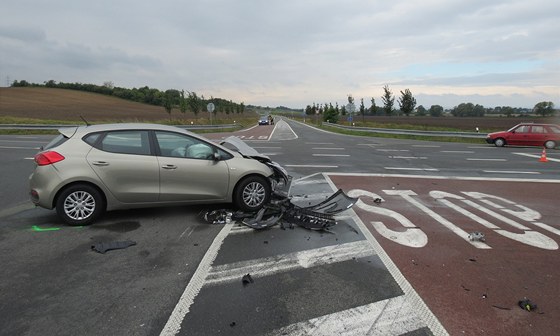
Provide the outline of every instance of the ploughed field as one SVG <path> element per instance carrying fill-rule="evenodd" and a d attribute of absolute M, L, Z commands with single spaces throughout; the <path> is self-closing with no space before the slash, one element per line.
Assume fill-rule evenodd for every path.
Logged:
<path fill-rule="evenodd" d="M 91 122 L 157 122 L 170 119 L 178 121 L 185 120 L 208 119 L 208 112 L 200 112 L 196 117 L 192 112 L 182 113 L 177 109 L 173 109 L 171 114 L 167 114 L 163 107 L 133 102 L 115 97 L 92 93 L 54 88 L 22 87 L 9 88 L 0 88 L 0 117 L 27 118 L 45 120 L 82 122 L 80 116 Z M 363 122 L 385 125 L 389 128 L 399 128 L 399 125 L 412 125 L 416 129 L 423 129 L 427 127 L 437 127 L 475 132 L 477 126 L 481 132 L 507 129 L 521 122 L 535 122 L 560 123 L 559 118 L 515 117 L 510 118 L 502 117 L 458 118 L 454 117 L 378 116 L 367 116 L 363 119 L 359 116 L 355 116 L 354 120 L 358 125 Z M 254 113 L 246 112 L 244 116 L 217 113 L 216 119 L 229 119 L 254 118 Z M 341 116 L 341 123 L 345 124 L 345 117 Z"/>

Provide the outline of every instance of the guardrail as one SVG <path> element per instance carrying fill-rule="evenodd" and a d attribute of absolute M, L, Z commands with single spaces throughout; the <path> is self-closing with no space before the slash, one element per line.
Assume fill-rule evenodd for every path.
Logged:
<path fill-rule="evenodd" d="M 486 134 L 479 133 L 475 132 L 459 132 L 437 131 L 408 130 L 400 129 L 393 129 L 373 128 L 363 127 L 349 126 L 327 123 L 321 123 L 327 126 L 336 128 L 352 130 L 368 132 L 386 134 L 412 135 L 427 136 L 452 137 L 473 138 L 477 138 L 482 139 L 486 138 Z"/>
<path fill-rule="evenodd" d="M 0 124 L 0 129 L 23 130 L 56 130 L 61 128 L 70 127 L 85 126 L 83 125 L 55 124 Z M 196 125 L 174 125 L 173 126 L 189 130 L 200 130 L 223 129 L 241 127 L 240 125 L 236 124 L 228 124 L 206 125 Z"/>

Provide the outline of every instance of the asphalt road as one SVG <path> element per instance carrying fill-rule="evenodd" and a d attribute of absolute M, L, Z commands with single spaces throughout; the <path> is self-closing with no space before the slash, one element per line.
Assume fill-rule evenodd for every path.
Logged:
<path fill-rule="evenodd" d="M 372 234 L 384 244 L 378 234 L 365 227 L 355 215 L 341 216 L 331 234 L 297 228 L 284 230 L 277 228 L 256 232 L 238 225 L 209 225 L 200 220 L 199 213 L 208 207 L 189 207 L 110 212 L 98 223 L 88 227 L 73 228 L 62 225 L 53 211 L 32 208 L 27 200 L 27 178 L 33 168 L 32 156 L 50 137 L 0 136 L 3 178 L 0 183 L 0 264 L 4 267 L 0 277 L 0 333 L 8 335 L 74 335 L 123 334 L 146 335 L 169 334 L 194 335 L 321 334 L 392 334 L 427 335 L 459 330 L 453 319 L 441 316 L 429 300 L 421 299 L 406 278 L 399 279 L 399 269 L 406 269 L 393 253 L 402 254 L 402 250 L 376 244 Z M 560 175 L 560 151 L 548 151 L 548 163 L 539 162 L 540 148 L 496 148 L 492 146 L 343 136 L 325 132 L 291 121 L 234 133 L 256 149 L 283 165 L 295 179 L 291 193 L 297 204 L 310 204 L 322 200 L 339 187 L 361 185 L 375 186 L 375 181 L 367 180 L 366 174 L 407 176 L 468 177 L 477 179 L 472 184 L 504 178 L 542 181 L 557 180 Z M 128 239 L 138 243 L 130 248 L 99 254 L 90 249 L 94 243 Z M 357 176 L 357 180 L 332 182 L 336 174 L 343 176 Z M 254 282 L 244 285 L 241 280 L 244 274 L 252 274 Z M 462 333 L 479 334 L 481 330 L 471 327 Z M 554 200 L 545 198 L 546 208 L 554 207 Z M 385 249 L 389 251 L 396 263 L 389 262 Z M 223 134 L 209 134 L 217 141 Z M 414 283 L 414 288 L 423 288 L 421 284 Z"/>

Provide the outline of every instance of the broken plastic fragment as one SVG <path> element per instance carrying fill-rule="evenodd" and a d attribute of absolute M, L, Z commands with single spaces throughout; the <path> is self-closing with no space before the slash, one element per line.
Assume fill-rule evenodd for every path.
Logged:
<path fill-rule="evenodd" d="M 304 209 L 312 210 L 315 212 L 325 214 L 336 214 L 346 210 L 352 207 L 359 199 L 350 197 L 343 192 L 341 188 L 339 190 L 324 201 L 320 203 L 313 206 L 307 207 Z"/>
<path fill-rule="evenodd" d="M 537 309 L 537 305 L 532 302 L 529 299 L 525 298 L 524 300 L 520 300 L 518 303 L 519 306 L 523 309 L 530 312 L 535 310 Z"/>
<path fill-rule="evenodd" d="M 243 276 L 242 281 L 243 285 L 246 286 L 250 283 L 253 283 L 254 281 L 251 276 L 250 274 L 247 274 Z"/>
<path fill-rule="evenodd" d="M 231 222 L 233 213 L 228 210 L 222 209 L 218 210 L 213 210 L 205 212 L 203 217 L 206 222 L 213 224 L 226 224 Z"/>
<path fill-rule="evenodd" d="M 125 241 L 119 241 L 104 243 L 98 243 L 96 244 L 91 246 L 91 249 L 95 251 L 103 254 L 110 250 L 121 249 L 122 249 L 138 244 L 134 241 L 129 240 Z"/>
<path fill-rule="evenodd" d="M 468 239 L 471 241 L 476 241 L 485 242 L 485 237 L 484 233 L 480 232 L 473 232 L 468 235 Z"/>

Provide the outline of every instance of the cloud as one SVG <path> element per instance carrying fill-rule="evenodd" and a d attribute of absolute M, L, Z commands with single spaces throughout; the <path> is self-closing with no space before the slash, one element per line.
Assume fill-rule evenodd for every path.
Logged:
<path fill-rule="evenodd" d="M 203 94 L 257 105 L 303 107 L 314 102 L 345 103 L 348 93 L 357 98 L 381 97 L 383 84 L 391 84 L 396 92 L 409 88 L 427 103 L 445 105 L 436 100 L 478 99 L 492 105 L 521 105 L 530 107 L 540 100 L 550 100 L 559 106 L 560 38 L 559 3 L 547 0 L 449 1 L 440 0 L 383 2 L 362 0 L 336 1 L 259 1 L 253 0 L 238 2 L 219 0 L 195 1 L 163 0 L 157 3 L 101 0 L 87 3 L 64 0 L 53 2 L 38 2 L 8 0 L 0 14 L 0 75 L 39 83 L 48 80 L 101 83 L 109 80 L 119 86 L 187 89 Z"/>

